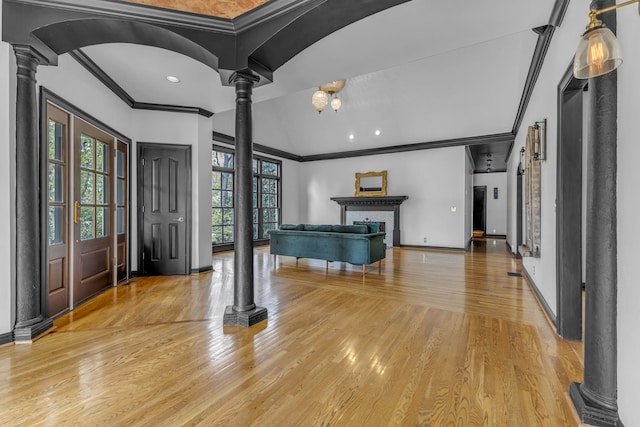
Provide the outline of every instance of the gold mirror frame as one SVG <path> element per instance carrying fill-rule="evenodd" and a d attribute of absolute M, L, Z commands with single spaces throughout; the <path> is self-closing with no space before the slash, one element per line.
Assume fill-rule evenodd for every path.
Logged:
<path fill-rule="evenodd" d="M 355 188 L 355 197 L 365 197 L 386 196 L 387 192 L 387 170 L 379 172 L 356 173 Z M 361 178 L 374 178 L 379 176 L 381 179 L 381 186 L 379 190 L 371 191 L 363 190 L 360 184 Z"/>

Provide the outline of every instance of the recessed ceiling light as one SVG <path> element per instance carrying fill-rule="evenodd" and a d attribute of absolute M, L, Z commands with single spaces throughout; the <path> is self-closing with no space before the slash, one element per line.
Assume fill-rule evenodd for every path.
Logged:
<path fill-rule="evenodd" d="M 169 75 L 170 76 L 166 76 L 166 78 L 169 82 L 174 83 L 179 83 L 180 81 L 180 79 L 178 77 Z"/>
<path fill-rule="evenodd" d="M 375 135 L 378 136 L 382 133 L 381 132 L 379 129 L 375 131 Z"/>
<path fill-rule="evenodd" d="M 349 139 L 352 140 L 354 140 L 355 136 L 353 133 L 349 135 Z"/>

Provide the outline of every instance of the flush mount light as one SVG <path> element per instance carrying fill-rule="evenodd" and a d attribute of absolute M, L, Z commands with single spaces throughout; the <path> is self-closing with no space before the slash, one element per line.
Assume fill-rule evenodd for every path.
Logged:
<path fill-rule="evenodd" d="M 611 30 L 606 27 L 602 22 L 595 17 L 601 14 L 607 12 L 632 4 L 640 2 L 640 0 L 631 0 L 625 2 L 600 9 L 592 9 L 589 14 L 590 21 L 588 24 L 576 51 L 574 59 L 574 76 L 579 79 L 586 79 L 603 75 L 616 69 L 622 62 L 621 52 L 618 40 Z"/>
<path fill-rule="evenodd" d="M 354 140 L 355 137 L 353 133 L 349 135 L 349 139 L 352 140 Z"/>
<path fill-rule="evenodd" d="M 381 132 L 380 130 L 376 130 L 375 133 L 376 136 L 378 136 L 382 133 Z"/>
<path fill-rule="evenodd" d="M 167 77 L 166 75 L 166 80 L 172 83 L 178 83 L 180 82 L 180 78 L 176 77 L 177 76 L 168 75 Z"/>

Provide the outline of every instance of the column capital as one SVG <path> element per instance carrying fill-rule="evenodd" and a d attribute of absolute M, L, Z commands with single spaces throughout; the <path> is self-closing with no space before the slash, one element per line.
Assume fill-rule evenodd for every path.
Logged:
<path fill-rule="evenodd" d="M 229 83 L 232 84 L 245 83 L 249 83 L 253 86 L 260 81 L 260 77 L 254 74 L 249 70 L 241 70 L 233 72 L 229 78 Z"/>

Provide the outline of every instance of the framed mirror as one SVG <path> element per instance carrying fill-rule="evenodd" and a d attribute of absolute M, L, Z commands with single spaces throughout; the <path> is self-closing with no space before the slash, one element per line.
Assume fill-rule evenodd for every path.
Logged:
<path fill-rule="evenodd" d="M 356 173 L 355 190 L 355 196 L 357 197 L 364 196 L 362 197 L 381 196 L 386 196 L 387 192 L 387 170 L 379 172 Z"/>

